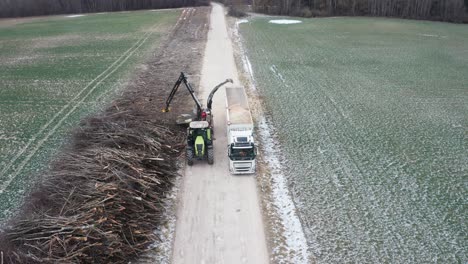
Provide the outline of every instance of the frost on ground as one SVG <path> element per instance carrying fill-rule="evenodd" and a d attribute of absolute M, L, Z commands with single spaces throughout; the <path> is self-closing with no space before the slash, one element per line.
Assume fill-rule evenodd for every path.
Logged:
<path fill-rule="evenodd" d="M 278 20 L 270 20 L 269 23 L 276 24 L 298 24 L 303 22 L 299 20 L 280 19 L 276 19 Z"/>
<path fill-rule="evenodd" d="M 237 21 L 236 20 L 236 25 L 238 25 L 243 23 L 247 23 L 250 22 L 246 19 L 241 19 Z"/>
<path fill-rule="evenodd" d="M 276 65 L 272 65 L 270 68 L 270 69 L 275 75 L 276 76 L 285 84 L 285 86 L 289 88 L 289 86 L 286 81 L 282 74 L 279 71 Z"/>
<path fill-rule="evenodd" d="M 171 263 L 172 248 L 172 244 L 174 239 L 176 222 L 176 207 L 177 197 L 180 189 L 181 181 L 180 175 L 175 181 L 174 186 L 172 190 L 167 196 L 164 200 L 164 206 L 166 209 L 166 213 L 164 214 L 166 219 L 166 223 L 162 225 L 157 229 L 154 232 L 158 239 L 158 241 L 151 245 L 147 255 L 143 256 L 139 259 L 138 263 L 142 264 L 149 263 L 154 263 L 167 264 Z"/>
<path fill-rule="evenodd" d="M 322 19 L 304 19 L 302 24 L 293 30 L 282 30 L 283 26 L 272 26 L 267 18 L 255 18 L 255 22 L 240 25 L 244 47 L 254 68 L 258 93 L 264 98 L 269 120 L 273 123 L 278 140 L 281 144 L 281 155 L 288 160 L 282 163 L 309 248 L 314 263 L 467 263 L 466 238 L 468 227 L 465 215 L 467 162 L 466 127 L 468 120 L 467 97 L 468 69 L 466 47 L 468 40 L 466 29 L 454 24 L 387 19 L 362 18 Z M 262 149 L 260 158 L 269 157 Z M 280 76 L 293 88 L 288 89 Z M 271 190 L 277 184 L 274 175 Z M 337 36 L 348 36 L 336 42 Z M 432 36 L 418 36 L 422 33 Z"/>
<path fill-rule="evenodd" d="M 251 109 L 255 109 L 253 113 L 255 117 L 258 130 L 258 138 L 262 155 L 259 161 L 262 168 L 257 172 L 259 175 L 259 185 L 272 185 L 267 187 L 262 186 L 262 202 L 264 207 L 269 237 L 269 244 L 272 249 L 271 256 L 272 263 L 309 263 L 310 256 L 308 250 L 308 245 L 302 227 L 301 223 L 296 213 L 296 208 L 288 188 L 288 183 L 281 164 L 282 158 L 279 153 L 278 143 L 273 136 L 273 127 L 265 118 L 256 88 L 252 65 L 242 44 L 242 39 L 239 33 L 239 24 L 249 23 L 245 19 L 241 20 L 237 20 L 232 28 L 233 42 L 236 44 L 238 63 L 242 65 L 242 70 L 247 79 L 245 85 L 250 98 L 249 98 Z M 273 65 L 273 71 L 277 67 Z M 279 79 L 281 74 L 277 75 Z M 269 182 L 265 184 L 262 182 Z"/>
<path fill-rule="evenodd" d="M 239 25 L 245 23 L 246 23 L 250 22 L 246 19 L 241 19 L 236 21 L 234 30 L 233 31 L 233 41 L 236 45 L 239 50 L 239 55 L 242 61 L 242 64 L 244 72 L 248 73 L 252 81 L 254 81 L 254 78 L 252 66 L 247 55 L 244 51 L 239 33 Z M 255 85 L 251 87 L 255 88 Z"/>
<path fill-rule="evenodd" d="M 244 68 L 249 74 L 252 79 L 254 78 L 252 66 L 249 60 L 248 55 L 247 57 L 246 55 L 242 57 L 243 63 Z"/>
<path fill-rule="evenodd" d="M 261 144 L 260 149 L 264 156 L 264 160 L 270 172 L 273 199 L 272 202 L 282 223 L 283 227 L 282 231 L 286 241 L 285 242 L 288 248 L 284 257 L 280 262 L 291 263 L 308 263 L 309 257 L 307 242 L 304 234 L 300 220 L 296 213 L 296 208 L 289 191 L 287 178 L 285 177 L 281 163 L 281 157 L 278 144 L 272 135 L 272 126 L 267 121 L 265 117 L 261 117 L 258 123 L 259 136 Z"/>

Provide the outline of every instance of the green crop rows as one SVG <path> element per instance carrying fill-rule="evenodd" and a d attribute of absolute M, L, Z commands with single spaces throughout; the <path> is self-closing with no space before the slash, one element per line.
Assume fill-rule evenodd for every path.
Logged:
<path fill-rule="evenodd" d="M 95 14 L 72 18 L 60 16 L 38 18 L 31 21 L 26 19 L 23 23 L 9 24 L 7 20 L 0 21 L 0 182 L 0 219 L 11 215 L 21 198 L 34 181 L 34 176 L 46 167 L 53 154 L 64 142 L 70 129 L 75 126 L 81 118 L 105 106 L 119 91 L 134 71 L 136 65 L 142 62 L 147 54 L 158 45 L 176 22 L 181 11 L 171 11 L 153 12 L 149 11 Z"/>
<path fill-rule="evenodd" d="M 240 31 L 252 66 L 257 88 L 265 100 L 268 114 L 279 135 L 289 178 L 312 255 L 320 263 L 467 263 L 467 236 L 468 228 L 466 219 L 467 207 L 468 145 L 468 25 L 393 19 L 346 18 L 303 19 L 301 24 L 281 25 L 268 23 L 269 18 L 255 18 L 247 23 L 240 24 Z"/>

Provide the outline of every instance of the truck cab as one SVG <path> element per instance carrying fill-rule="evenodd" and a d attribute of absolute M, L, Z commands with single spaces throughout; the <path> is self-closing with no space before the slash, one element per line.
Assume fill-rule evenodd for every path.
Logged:
<path fill-rule="evenodd" d="M 241 136 L 237 137 L 233 136 L 232 140 L 228 147 L 228 156 L 230 160 L 230 172 L 234 174 L 248 174 L 255 173 L 255 160 L 257 152 L 252 136 Z"/>

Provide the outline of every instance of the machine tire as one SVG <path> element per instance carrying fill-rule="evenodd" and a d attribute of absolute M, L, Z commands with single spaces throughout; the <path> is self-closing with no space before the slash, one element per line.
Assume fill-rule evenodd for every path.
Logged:
<path fill-rule="evenodd" d="M 208 148 L 207 152 L 208 158 L 208 164 L 212 165 L 214 162 L 214 152 L 213 148 Z"/>
<path fill-rule="evenodd" d="M 187 149 L 186 152 L 187 164 L 190 166 L 194 165 L 193 164 L 193 157 L 194 159 L 193 150 L 191 149 Z"/>

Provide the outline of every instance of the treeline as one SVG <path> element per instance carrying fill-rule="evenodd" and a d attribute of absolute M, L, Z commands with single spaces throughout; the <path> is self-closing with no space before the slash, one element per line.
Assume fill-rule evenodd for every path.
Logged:
<path fill-rule="evenodd" d="M 128 10 L 151 9 L 176 8 L 186 6 L 193 6 L 208 5 L 210 0 L 0 0 L 0 17 L 18 17 L 62 14 L 101 12 L 124 11 Z"/>
<path fill-rule="evenodd" d="M 431 20 L 435 20 L 457 22 L 468 22 L 468 0 L 253 0 L 253 7 L 256 12 L 279 15 L 287 15 L 311 17 L 316 16 L 381 16 Z"/>

